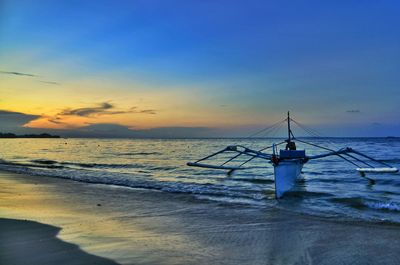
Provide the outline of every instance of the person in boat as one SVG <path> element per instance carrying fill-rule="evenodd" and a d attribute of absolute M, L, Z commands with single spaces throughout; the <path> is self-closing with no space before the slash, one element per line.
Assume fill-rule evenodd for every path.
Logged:
<path fill-rule="evenodd" d="M 295 142 L 287 140 L 286 149 L 287 150 L 296 150 L 296 146 Z"/>

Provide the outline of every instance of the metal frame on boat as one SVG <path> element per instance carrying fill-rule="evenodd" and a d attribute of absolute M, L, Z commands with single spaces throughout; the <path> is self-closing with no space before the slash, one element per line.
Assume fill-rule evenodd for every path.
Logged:
<path fill-rule="evenodd" d="M 253 168 L 244 166 L 255 159 L 262 159 L 273 165 L 274 171 L 275 195 L 277 199 L 281 198 L 284 194 L 293 188 L 302 171 L 303 165 L 311 160 L 323 158 L 331 156 L 337 156 L 352 164 L 359 173 L 361 177 L 368 179 L 371 183 L 375 183 L 373 179 L 366 177 L 366 173 L 395 173 L 399 170 L 382 161 L 377 160 L 360 152 L 348 147 L 337 150 L 335 150 L 296 138 L 291 129 L 291 121 L 302 127 L 301 125 L 290 117 L 290 113 L 288 111 L 287 118 L 279 123 L 287 122 L 287 128 L 288 138 L 284 141 L 266 147 L 259 150 L 256 150 L 239 145 L 235 145 L 229 146 L 219 151 L 193 162 L 188 162 L 187 165 L 196 167 L 227 170 L 229 175 L 236 170 L 241 170 Z M 296 143 L 294 140 L 301 143 L 329 151 L 318 155 L 306 156 L 306 150 L 297 150 Z M 225 153 L 234 154 L 220 165 L 212 164 L 205 162 L 212 158 Z M 247 156 L 247 159 L 236 165 L 232 165 L 235 160 L 243 156 Z M 278 145 L 286 144 L 284 149 L 278 150 Z M 265 152 L 269 149 L 273 151 L 270 154 Z"/>

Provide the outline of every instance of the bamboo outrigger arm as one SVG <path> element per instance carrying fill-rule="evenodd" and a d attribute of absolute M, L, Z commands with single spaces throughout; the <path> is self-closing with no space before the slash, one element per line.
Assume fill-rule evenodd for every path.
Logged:
<path fill-rule="evenodd" d="M 366 172 L 383 173 L 395 173 L 399 171 L 396 167 L 392 167 L 392 166 L 382 161 L 377 160 L 360 152 L 353 149 L 354 148 L 347 147 L 337 151 L 333 151 L 323 154 L 312 156 L 307 156 L 308 160 L 317 159 L 332 156 L 337 156 L 356 166 L 356 170 L 360 172 L 364 176 Z M 386 166 L 384 167 L 377 167 L 371 164 L 373 163 L 377 165 Z M 357 162 L 361 163 L 368 167 L 361 167 Z M 368 162 L 360 158 L 359 157 L 366 159 Z M 348 158 L 352 158 L 355 162 L 352 161 Z M 355 156 L 357 155 L 360 157 Z"/>
<path fill-rule="evenodd" d="M 229 146 L 221 150 L 210 155 L 200 159 L 194 162 L 188 162 L 187 165 L 189 166 L 205 168 L 217 169 L 233 171 L 235 170 L 244 169 L 255 168 L 253 167 L 241 167 L 246 163 L 256 158 L 263 159 L 270 161 L 272 157 L 272 155 L 258 150 L 254 150 L 240 145 L 232 145 L 234 146 Z M 199 163 L 209 159 L 215 156 L 222 154 L 223 153 L 234 153 L 235 155 L 228 159 L 220 165 L 216 165 L 204 163 Z M 243 155 L 251 157 L 248 160 L 238 166 L 227 166 L 226 164 Z M 268 148 L 263 148 L 266 149 Z"/>
<path fill-rule="evenodd" d="M 336 156 L 355 166 L 355 170 L 359 172 L 361 177 L 369 180 L 370 184 L 374 184 L 375 180 L 367 177 L 365 173 L 395 173 L 400 170 L 382 161 L 373 158 L 349 147 L 336 150 L 300 139 L 294 136 L 291 129 L 291 121 L 292 121 L 311 135 L 315 136 L 314 132 L 304 128 L 304 126 L 291 119 L 288 112 L 287 118 L 250 136 L 251 137 L 268 130 L 279 128 L 281 123 L 287 122 L 288 128 L 288 138 L 281 142 L 258 150 L 251 149 L 241 145 L 233 145 L 193 162 L 187 162 L 188 166 L 213 169 L 227 170 L 229 175 L 236 170 L 240 170 L 258 168 L 273 168 L 274 172 L 275 190 L 275 198 L 281 198 L 285 192 L 294 187 L 295 183 L 302 171 L 303 165 L 311 160 L 324 158 L 332 156 Z M 307 156 L 304 150 L 297 150 L 295 141 L 315 147 L 324 150 L 322 154 Z M 265 166 L 259 167 L 245 167 L 244 165 L 256 159 L 263 159 Z M 208 163 L 213 157 L 220 156 L 212 163 Z M 277 146 L 285 144 L 285 147 L 278 150 Z M 271 149 L 269 153 L 266 152 L 267 149 Z"/>
<path fill-rule="evenodd" d="M 227 170 L 235 170 L 242 169 L 244 168 L 236 167 L 226 166 L 222 166 L 207 164 L 200 163 L 194 162 L 188 162 L 187 165 L 190 166 L 204 168 L 216 169 Z"/>

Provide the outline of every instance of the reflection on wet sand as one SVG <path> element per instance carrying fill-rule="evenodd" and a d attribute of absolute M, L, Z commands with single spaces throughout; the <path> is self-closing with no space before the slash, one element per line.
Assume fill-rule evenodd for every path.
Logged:
<path fill-rule="evenodd" d="M 263 207 L 252 207 L 241 204 L 223 203 L 200 200 L 186 194 L 176 194 L 111 186 L 89 184 L 57 179 L 10 174 L 2 172 L 0 180 L 0 215 L 12 218 L 23 218 L 57 226 L 63 228 L 59 236 L 64 241 L 78 244 L 85 252 L 112 259 L 122 264 L 390 264 L 398 264 L 400 259 L 400 231 L 396 225 L 348 222 L 317 218 L 288 212 L 277 208 Z"/>

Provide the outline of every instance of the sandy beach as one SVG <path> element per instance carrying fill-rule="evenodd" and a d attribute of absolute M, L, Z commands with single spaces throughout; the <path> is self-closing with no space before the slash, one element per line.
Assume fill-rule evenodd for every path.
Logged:
<path fill-rule="evenodd" d="M 199 200 L 187 194 L 175 194 L 153 191 L 83 183 L 54 178 L 29 176 L 5 172 L 0 172 L 0 222 L 0 264 L 7 264 L 400 264 L 400 227 L 396 225 L 346 221 L 338 221 L 302 215 L 271 208 L 256 208 L 239 204 L 235 205 Z"/>
<path fill-rule="evenodd" d="M 8 264 L 12 265 L 25 264 L 86 264 L 113 265 L 117 265 L 117 263 L 107 259 L 94 256 L 80 250 L 78 246 L 73 244 L 67 243 L 60 240 L 56 236 L 60 230 L 60 228 L 35 222 L 9 219 L 0 219 L 0 233 L 1 237 L 0 246 L 1 251 L 0 256 L 0 264 Z"/>

